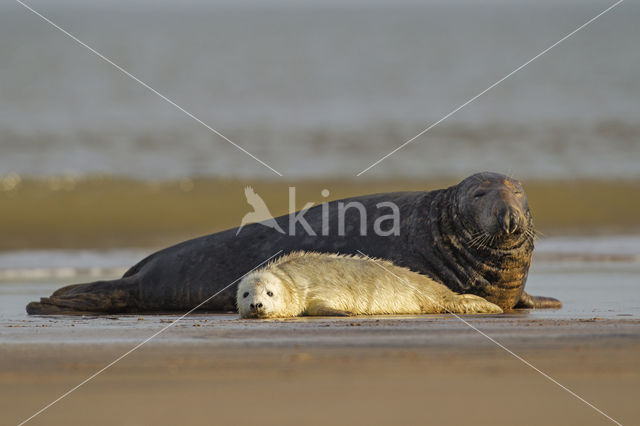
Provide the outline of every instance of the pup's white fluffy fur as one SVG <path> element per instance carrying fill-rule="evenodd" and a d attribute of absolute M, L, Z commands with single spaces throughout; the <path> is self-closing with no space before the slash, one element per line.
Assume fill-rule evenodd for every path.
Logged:
<path fill-rule="evenodd" d="M 459 295 L 428 277 L 387 261 L 359 256 L 350 256 L 309 252 L 293 252 L 247 275 L 238 285 L 237 304 L 240 315 L 244 318 L 257 317 L 261 318 L 290 317 L 305 315 L 348 315 L 454 313 L 503 313 L 500 307 L 478 296 L 467 294 Z"/>

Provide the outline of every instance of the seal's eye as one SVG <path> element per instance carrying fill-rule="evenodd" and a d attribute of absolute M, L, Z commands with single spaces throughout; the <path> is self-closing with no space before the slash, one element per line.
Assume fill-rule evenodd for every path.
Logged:
<path fill-rule="evenodd" d="M 246 291 L 243 295 L 243 299 L 244 298 L 248 297 L 249 293 L 247 292 Z"/>
<path fill-rule="evenodd" d="M 268 290 L 267 294 L 270 298 L 271 297 L 273 296 L 273 292 L 269 291 Z"/>
<path fill-rule="evenodd" d="M 486 193 L 485 191 L 478 191 L 474 194 L 474 198 L 478 198 L 482 197 L 487 194 Z"/>

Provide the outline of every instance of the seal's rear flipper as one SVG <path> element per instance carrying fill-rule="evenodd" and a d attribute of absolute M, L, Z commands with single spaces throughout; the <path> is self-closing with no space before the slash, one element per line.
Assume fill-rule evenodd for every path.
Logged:
<path fill-rule="evenodd" d="M 31 315 L 77 315 L 91 313 L 110 313 L 135 311 L 138 305 L 138 287 L 134 276 L 111 281 L 100 281 L 92 283 L 70 285 L 55 291 L 50 297 L 42 298 L 40 302 L 31 302 L 26 306 L 27 313 Z"/>
<path fill-rule="evenodd" d="M 49 298 L 42 298 L 40 302 L 30 302 L 26 307 L 26 312 L 30 315 L 78 315 L 95 314 L 95 312 L 83 311 L 76 310 L 65 308 L 60 306 L 54 305 L 49 302 Z"/>
<path fill-rule="evenodd" d="M 525 292 L 523 292 L 518 302 L 514 308 L 517 309 L 558 309 L 562 308 L 562 302 L 557 299 L 549 297 L 539 296 L 532 296 Z"/>

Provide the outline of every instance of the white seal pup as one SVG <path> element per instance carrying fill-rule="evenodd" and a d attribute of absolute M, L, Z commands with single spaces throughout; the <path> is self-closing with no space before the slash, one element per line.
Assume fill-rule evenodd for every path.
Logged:
<path fill-rule="evenodd" d="M 468 294 L 458 295 L 445 286 L 426 276 L 384 260 L 352 255 L 327 254 L 312 252 L 293 252 L 245 276 L 239 284 L 237 294 L 237 307 L 242 318 L 276 318 L 302 316 L 338 316 L 361 315 L 452 313 L 460 314 L 503 313 L 500 307 L 478 296 Z"/>

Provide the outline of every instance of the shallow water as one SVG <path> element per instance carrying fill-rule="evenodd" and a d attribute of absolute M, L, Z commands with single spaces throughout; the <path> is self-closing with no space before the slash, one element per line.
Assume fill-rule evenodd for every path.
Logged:
<path fill-rule="evenodd" d="M 620 237 L 586 237 L 548 238 L 538 242 L 526 289 L 530 294 L 550 296 L 560 299 L 564 305 L 561 310 L 535 310 L 518 312 L 512 315 L 543 319 L 640 318 L 640 236 Z M 150 252 L 141 248 L 103 251 L 25 251 L 0 254 L 0 321 L 5 324 L 20 324 L 26 320 L 30 324 L 46 324 L 52 322 L 52 317 L 28 317 L 23 309 L 27 303 L 48 295 L 61 286 L 71 283 L 118 277 L 129 267 Z M 130 326 L 139 327 L 158 326 L 160 321 L 177 318 L 180 314 L 173 316 L 113 316 L 123 318 Z M 198 315 L 189 318 L 206 319 L 211 321 L 235 319 L 233 315 Z M 103 327 L 114 322 L 103 318 L 95 321 L 96 326 Z M 136 322 L 138 317 L 155 319 L 151 321 Z M 60 320 L 57 316 L 53 322 Z"/>
<path fill-rule="evenodd" d="M 132 2 L 74 2 L 72 8 L 62 2 L 30 1 L 35 8 L 289 177 L 353 176 L 601 11 L 613 2 L 476 2 L 464 1 L 389 2 L 384 6 L 357 1 L 258 2 L 192 1 L 171 7 L 171 3 L 140 1 Z M 14 172 L 26 176 L 97 173 L 157 179 L 196 176 L 276 177 L 274 174 L 13 2 L 0 3 L 0 175 Z M 530 65 L 370 172 L 374 176 L 458 177 L 481 169 L 515 173 L 527 178 L 631 178 L 640 176 L 640 128 L 637 121 L 640 95 L 637 74 L 640 6 L 634 2 L 626 2 Z"/>

